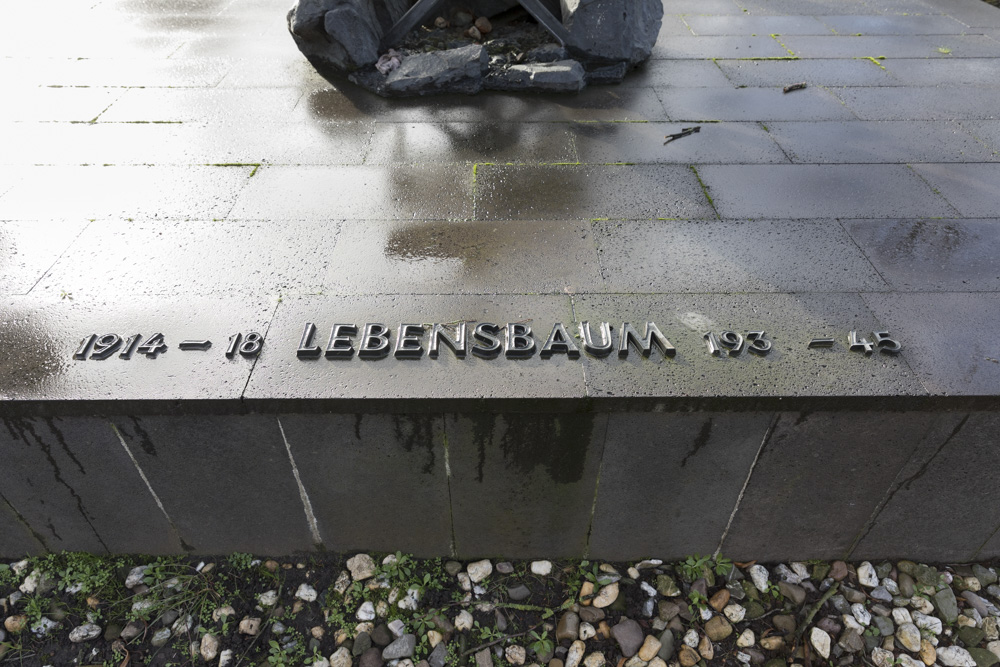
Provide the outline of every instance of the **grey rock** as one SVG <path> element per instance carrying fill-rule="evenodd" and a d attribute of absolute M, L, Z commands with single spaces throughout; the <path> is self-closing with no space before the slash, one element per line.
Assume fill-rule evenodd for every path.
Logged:
<path fill-rule="evenodd" d="M 384 648 L 393 642 L 394 638 L 390 630 L 385 624 L 380 624 L 374 628 L 370 635 L 373 644 Z"/>
<path fill-rule="evenodd" d="M 442 641 L 431 651 L 427 658 L 427 661 L 430 667 L 444 667 L 446 661 L 447 651 L 446 642 Z"/>
<path fill-rule="evenodd" d="M 366 632 L 360 632 L 354 640 L 354 643 L 352 653 L 354 657 L 359 657 L 370 649 L 372 648 L 372 640 L 370 635 Z"/>
<path fill-rule="evenodd" d="M 842 586 L 841 589 L 846 599 L 851 603 L 864 603 L 867 598 L 867 596 L 862 592 L 847 586 Z"/>
<path fill-rule="evenodd" d="M 525 59 L 530 62 L 542 63 L 547 62 L 554 62 L 568 59 L 569 55 L 565 48 L 557 44 L 545 44 L 528 51 L 525 55 Z"/>
<path fill-rule="evenodd" d="M 851 614 L 851 605 L 843 595 L 832 595 L 829 601 L 839 614 Z"/>
<path fill-rule="evenodd" d="M 987 587 L 987 593 L 1000 602 L 1000 585 L 994 584 Z"/>
<path fill-rule="evenodd" d="M 387 661 L 403 658 L 408 658 L 412 656 L 416 647 L 417 639 L 415 635 L 411 634 L 406 634 L 401 637 L 390 644 L 383 650 L 382 655 L 383 659 Z"/>
<path fill-rule="evenodd" d="M 957 619 L 959 611 L 956 598 L 953 591 L 949 586 L 934 594 L 934 604 L 942 618 L 947 624 L 953 624 Z"/>
<path fill-rule="evenodd" d="M 373 64 L 378 58 L 379 41 L 390 26 L 403 16 L 409 5 L 405 0 L 380 0 L 378 11 L 371 0 L 299 0 L 287 16 L 288 28 L 298 48 L 321 73 L 345 74 L 365 65 Z"/>
<path fill-rule="evenodd" d="M 658 639 L 661 643 L 660 649 L 657 654 L 659 658 L 668 663 L 673 656 L 675 649 L 675 639 L 671 629 L 665 629 Z"/>
<path fill-rule="evenodd" d="M 590 69 L 586 72 L 586 83 L 593 85 L 603 85 L 622 82 L 628 70 L 628 64 L 624 62 L 620 62 L 613 65 L 609 65 Z M 738 571 L 737 567 L 732 570 Z"/>
<path fill-rule="evenodd" d="M 454 577 L 460 572 L 461 572 L 463 567 L 461 563 L 457 561 L 451 560 L 444 564 L 445 571 L 450 575 Z"/>
<path fill-rule="evenodd" d="M 73 629 L 69 634 L 70 641 L 74 643 L 79 643 L 92 640 L 98 637 L 101 633 L 101 628 L 95 624 L 91 623 L 87 623 Z"/>
<path fill-rule="evenodd" d="M 901 595 L 908 598 L 913 596 L 915 592 L 915 582 L 911 575 L 901 571 L 898 576 L 898 582 L 897 580 Z"/>
<path fill-rule="evenodd" d="M 998 576 L 995 570 L 991 568 L 987 568 L 979 564 L 973 564 L 972 569 L 973 575 L 977 577 L 982 587 L 987 587 L 998 582 Z"/>
<path fill-rule="evenodd" d="M 613 627 L 611 631 L 621 650 L 622 654 L 626 657 L 631 657 L 636 654 L 643 642 L 644 638 L 644 634 L 642 629 L 636 621 L 629 619 L 624 619 Z"/>
<path fill-rule="evenodd" d="M 873 599 L 879 600 L 885 602 L 891 602 L 893 598 L 892 594 L 888 590 L 885 586 L 878 586 L 873 588 L 870 594 Z"/>
<path fill-rule="evenodd" d="M 856 630 L 849 629 L 845 630 L 838 641 L 838 645 L 845 651 L 849 653 L 859 653 L 865 651 L 865 644 L 861 636 Z"/>
<path fill-rule="evenodd" d="M 593 624 L 598 623 L 605 618 L 606 614 L 603 609 L 595 608 L 591 606 L 581 607 L 578 615 L 580 620 Z"/>
<path fill-rule="evenodd" d="M 994 605 L 978 595 L 970 591 L 964 591 L 961 596 L 984 618 L 988 616 L 996 616 L 1000 615 L 1000 610 Z"/>
<path fill-rule="evenodd" d="M 382 656 L 382 652 L 379 648 L 372 647 L 365 651 L 361 656 L 359 662 L 359 667 L 381 667 L 384 663 Z"/>
<path fill-rule="evenodd" d="M 484 82 L 485 88 L 495 90 L 529 90 L 541 92 L 575 92 L 581 90 L 586 84 L 585 73 L 580 63 L 572 59 L 548 63 L 531 63 L 511 66 L 507 68 L 489 72 Z"/>
<path fill-rule="evenodd" d="M 527 599 L 531 594 L 530 590 L 525 584 L 520 584 L 513 587 L 509 587 L 507 590 L 509 599 L 516 601 L 521 601 Z"/>
<path fill-rule="evenodd" d="M 505 561 L 497 563 L 496 568 L 497 572 L 501 574 L 511 574 L 515 571 L 513 566 L 510 562 Z"/>
<path fill-rule="evenodd" d="M 896 631 L 892 620 L 889 618 L 881 616 L 873 616 L 873 622 L 879 631 L 880 635 L 884 637 L 891 636 Z"/>
<path fill-rule="evenodd" d="M 578 639 L 580 618 L 577 613 L 568 610 L 560 619 L 557 625 L 555 637 L 557 642 L 566 640 L 573 641 Z"/>
<path fill-rule="evenodd" d="M 144 632 L 144 624 L 138 621 L 130 621 L 121 632 L 120 637 L 125 640 L 128 641 L 137 637 Z"/>
<path fill-rule="evenodd" d="M 663 8 L 661 0 L 561 0 L 563 24 L 569 32 L 574 54 L 594 62 L 614 63 L 622 61 L 635 65 L 646 60 L 650 55 L 661 27 Z"/>
<path fill-rule="evenodd" d="M 391 72 L 385 79 L 376 92 L 390 96 L 415 96 L 436 93 L 456 93 L 473 94 L 482 89 L 484 76 L 488 63 L 488 54 L 483 46 L 474 44 L 459 48 L 408 56 L 404 58 L 399 68 Z"/>
<path fill-rule="evenodd" d="M 493 667 L 493 661 L 489 649 L 484 649 L 475 653 L 475 659 L 476 667 Z"/>
<path fill-rule="evenodd" d="M 781 581 L 777 584 L 782 595 L 793 602 L 797 607 L 804 603 L 806 596 L 806 590 L 799 586 Z"/>
<path fill-rule="evenodd" d="M 161 628 L 153 634 L 150 643 L 155 647 L 162 647 L 168 642 L 171 636 L 171 632 L 169 628 Z"/>

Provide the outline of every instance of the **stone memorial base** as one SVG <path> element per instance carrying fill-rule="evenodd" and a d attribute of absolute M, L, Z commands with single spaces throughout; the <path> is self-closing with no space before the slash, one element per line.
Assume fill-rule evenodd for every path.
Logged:
<path fill-rule="evenodd" d="M 0 42 L 16 103 L 5 108 L 0 186 L 0 556 L 56 551 L 184 553 L 400 550 L 426 555 L 631 559 L 715 552 L 739 559 L 911 557 L 931 561 L 987 560 L 1000 555 L 1000 511 L 991 500 L 997 470 L 1000 393 L 997 122 L 1000 11 L 976 0 L 696 0 L 664 0 L 663 28 L 649 62 L 622 84 L 564 96 L 479 95 L 391 101 L 321 79 L 288 40 L 281 3 L 259 0 L 203 5 L 110 1 L 64 8 L 46 58 L 31 56 L 30 35 L 13 32 Z"/>

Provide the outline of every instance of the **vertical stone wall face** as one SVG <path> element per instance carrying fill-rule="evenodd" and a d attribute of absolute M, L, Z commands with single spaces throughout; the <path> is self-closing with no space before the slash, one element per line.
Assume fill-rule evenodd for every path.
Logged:
<path fill-rule="evenodd" d="M 323 548 L 338 551 L 399 549 L 421 555 L 595 558 L 625 561 L 652 554 L 670 559 L 717 549 L 734 558 L 883 558 L 910 551 L 931 562 L 997 558 L 1000 545 L 988 541 L 1000 520 L 1000 511 L 956 512 L 954 508 L 977 504 L 977 490 L 990 483 L 997 459 L 991 443 L 1000 421 L 996 412 L 706 411 L 689 412 L 317 414 L 5 418 L 0 440 L 6 463 L 0 471 L 0 557 L 67 549 L 97 552 L 216 553 L 236 550 L 274 554 Z M 917 526 L 933 526 L 948 538 L 913 543 Z"/>

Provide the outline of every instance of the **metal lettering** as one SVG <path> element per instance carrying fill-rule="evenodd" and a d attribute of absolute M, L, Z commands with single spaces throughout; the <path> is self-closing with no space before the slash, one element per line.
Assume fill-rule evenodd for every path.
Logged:
<path fill-rule="evenodd" d="M 331 330 L 331 335 L 325 353 L 326 358 L 343 359 L 353 357 L 355 351 L 350 337 L 357 335 L 358 330 L 356 325 L 344 323 L 335 323 Z"/>
<path fill-rule="evenodd" d="M 866 355 L 872 354 L 874 347 L 866 338 L 858 338 L 858 332 L 855 330 L 850 330 L 848 337 L 849 351 L 861 351 Z"/>
<path fill-rule="evenodd" d="M 747 340 L 751 341 L 748 349 L 752 353 L 763 356 L 769 353 L 772 348 L 772 342 L 766 339 L 766 332 L 762 331 L 756 331 L 747 333 Z"/>
<path fill-rule="evenodd" d="M 425 330 L 422 324 L 401 323 L 398 328 L 398 332 L 396 342 L 393 353 L 396 358 L 415 359 L 422 357 L 424 350 L 420 343 L 420 338 L 423 334 Z"/>
<path fill-rule="evenodd" d="M 388 327 L 380 323 L 365 323 L 358 354 L 362 358 L 381 358 L 387 356 L 390 350 L 389 337 L 389 331 Z"/>
<path fill-rule="evenodd" d="M 884 331 L 882 332 L 872 332 L 872 335 L 875 340 L 875 344 L 881 352 L 894 355 L 899 353 L 902 349 L 901 344 L 896 340 L 890 337 L 889 331 Z"/>
<path fill-rule="evenodd" d="M 645 322 L 645 336 L 641 339 L 637 332 L 628 322 L 624 322 L 621 329 L 618 354 L 622 358 L 628 357 L 628 347 L 630 343 L 645 357 L 650 356 L 653 345 L 657 347 L 665 357 L 672 357 L 676 355 L 676 350 L 666 337 L 662 334 L 653 322 Z"/>
<path fill-rule="evenodd" d="M 742 335 L 733 331 L 724 331 L 719 335 L 719 339 L 722 345 L 730 350 L 730 356 L 736 356 L 741 352 L 744 344 L 744 339 Z"/>
<path fill-rule="evenodd" d="M 600 345 L 595 344 L 590 328 L 589 321 L 584 321 L 580 323 L 580 331 L 583 342 L 584 349 L 587 353 L 597 357 L 604 357 L 611 353 L 613 349 L 613 341 L 609 322 L 601 322 L 599 328 L 601 339 Z"/>
<path fill-rule="evenodd" d="M 453 339 L 449 334 L 449 330 L 446 325 L 434 323 L 432 327 L 429 344 L 428 355 L 431 358 L 437 358 L 439 354 L 439 343 L 442 342 L 453 351 L 456 357 L 462 359 L 466 357 L 467 349 L 467 323 L 463 321 L 457 324 L 456 329 L 456 335 Z"/>
<path fill-rule="evenodd" d="M 726 353 L 721 344 L 718 338 L 714 332 L 709 331 L 703 334 L 703 337 L 706 342 L 708 348 L 709 354 L 720 357 L 725 356 Z"/>
<path fill-rule="evenodd" d="M 500 352 L 502 348 L 499 336 L 500 328 L 498 325 L 490 323 L 478 323 L 474 330 L 473 335 L 475 340 L 486 345 L 474 345 L 472 349 L 473 354 L 480 357 L 487 358 L 492 358 L 497 356 Z"/>
<path fill-rule="evenodd" d="M 549 336 L 545 343 L 541 348 L 540 355 L 544 357 L 549 357 L 555 353 L 564 353 L 570 358 L 578 358 L 580 355 L 580 350 L 566 330 L 562 323 L 555 323 Z"/>
<path fill-rule="evenodd" d="M 316 328 L 315 324 L 311 322 L 307 322 L 304 327 L 303 333 L 296 353 L 298 358 L 318 358 L 321 354 L 321 348 L 317 345 L 311 345 L 316 332 Z"/>
<path fill-rule="evenodd" d="M 505 356 L 508 358 L 530 358 L 534 353 L 536 346 L 534 339 L 531 334 L 531 329 L 529 325 L 518 323 L 507 323 L 505 330 Z"/>

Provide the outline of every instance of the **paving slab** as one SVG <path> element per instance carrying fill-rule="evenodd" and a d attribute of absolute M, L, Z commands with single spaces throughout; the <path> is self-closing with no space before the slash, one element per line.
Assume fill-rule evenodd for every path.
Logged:
<path fill-rule="evenodd" d="M 845 558 L 900 471 L 914 453 L 921 437 L 938 423 L 939 415 L 919 412 L 887 413 L 874 412 L 850 423 L 839 421 L 833 412 L 780 413 L 760 448 L 756 466 L 721 549 L 736 559 L 759 553 L 762 560 L 780 560 L 791 538 L 812 545 L 817 558 Z M 837 522 L 830 522 L 830 507 L 837 507 Z M 881 445 L 877 449 L 869 446 L 873 435 Z"/>
<path fill-rule="evenodd" d="M 34 287 L 45 272 L 61 255 L 88 225 L 86 221 L 51 221 L 42 226 L 35 222 L 19 221 L 0 221 L 0 245 L 10 253 L 0 265 L 0 294 L 7 295 L 25 294 Z"/>
<path fill-rule="evenodd" d="M 12 507 L 4 496 L 0 492 L 0 531 L 4 536 L 4 546 L 5 552 L 22 556 L 26 555 L 35 556 L 43 555 L 45 551 L 44 543 L 33 532 L 16 510 Z"/>
<path fill-rule="evenodd" d="M 0 122 L 37 121 L 90 122 L 95 119 L 126 92 L 120 89 L 88 88 L 37 87 L 18 90 L 15 103 L 4 105 L 0 115 Z"/>
<path fill-rule="evenodd" d="M 252 551 L 257 544 L 272 543 L 278 552 L 287 553 L 314 548 L 314 540 L 289 456 L 276 418 L 269 415 L 197 415 L 180 420 L 165 416 L 148 415 L 139 417 L 110 417 L 161 503 L 179 534 L 184 551 L 197 554 L 212 554 Z M 250 493 L 267 502 L 247 502 Z"/>
<path fill-rule="evenodd" d="M 831 120 L 852 119 L 856 117 L 830 92 L 816 86 L 787 95 L 779 88 L 745 88 L 741 89 L 703 88 L 668 89 L 661 92 L 664 107 L 669 118 L 674 121 L 728 121 Z"/>
<path fill-rule="evenodd" d="M 96 294 L 62 292 L 42 296 L 6 297 L 0 304 L 0 338 L 6 342 L 0 357 L 0 394 L 7 412 L 22 406 L 38 409 L 40 404 L 57 402 L 87 410 L 86 405 L 120 405 L 122 410 L 139 408 L 144 402 L 218 401 L 220 406 L 239 400 L 255 359 L 237 355 L 227 360 L 225 353 L 229 337 L 238 332 L 265 332 L 276 303 L 273 299 L 248 299 L 237 296 L 215 301 L 191 296 L 165 298 L 107 297 Z M 181 350 L 178 343 L 185 340 L 211 340 L 214 346 L 207 350 Z M 130 354 L 129 338 L 137 334 L 142 336 Z M 81 343 L 93 334 L 97 338 L 81 352 Z M 154 336 L 161 333 L 166 350 L 161 349 Z"/>
<path fill-rule="evenodd" d="M 340 218 L 378 219 L 399 218 L 461 219 L 472 217 L 473 170 L 465 165 L 438 165 L 358 166 L 290 166 L 261 167 L 247 183 L 228 215 L 233 218 L 263 220 L 278 218 L 325 220 Z"/>
<path fill-rule="evenodd" d="M 922 58 L 905 59 L 893 58 L 882 61 L 892 78 L 901 85 L 922 87 L 935 86 L 973 85 L 980 88 L 999 87 L 1000 82 L 995 75 L 995 60 L 988 58 L 958 58 L 954 59 Z"/>
<path fill-rule="evenodd" d="M 826 122 L 776 122 L 768 124 L 769 133 L 793 162 L 817 164 L 828 163 L 895 163 L 992 162 L 999 159 L 992 150 L 976 140 L 972 134 L 953 121 L 830 121 Z"/>
<path fill-rule="evenodd" d="M 769 36 L 774 34 L 787 35 L 822 35 L 830 33 L 830 27 L 814 17 L 808 16 L 755 16 L 745 14 L 737 16 L 686 16 L 685 21 L 696 35 L 728 35 L 733 36 L 758 35 Z"/>
<path fill-rule="evenodd" d="M 877 317 L 857 294 L 753 294 L 581 295 L 574 297 L 574 311 L 579 321 L 640 323 L 653 320 L 678 351 L 672 358 L 652 353 L 648 358 L 632 355 L 624 359 L 610 358 L 587 365 L 587 393 L 594 398 L 643 399 L 692 396 L 858 396 L 865 397 L 921 395 L 926 393 L 909 367 L 907 347 L 898 355 L 850 353 L 846 344 L 849 331 L 858 330 L 865 334 L 883 327 L 895 335 L 895 321 Z M 718 335 L 727 330 L 747 336 L 750 331 L 764 331 L 772 343 L 772 350 L 764 356 L 751 353 L 745 346 L 738 355 L 716 356 L 710 353 L 704 334 L 711 331 Z M 833 337 L 833 348 L 808 348 L 812 338 Z"/>
<path fill-rule="evenodd" d="M 883 14 L 885 10 L 862 0 L 845 0 L 834 3 L 830 3 L 823 0 L 739 0 L 739 4 L 746 12 L 760 16 L 800 15 L 813 16 L 850 14 L 849 15 Z"/>
<path fill-rule="evenodd" d="M 968 26 L 952 17 L 937 15 L 901 15 L 897 16 L 824 16 L 818 20 L 837 34 L 842 35 L 872 36 L 877 35 L 965 35 L 968 31 Z M 795 34 L 789 31 L 784 31 L 785 35 Z"/>
<path fill-rule="evenodd" d="M 843 220 L 843 225 L 878 271 L 879 275 L 891 285 L 894 290 L 920 292 L 924 291 L 993 292 L 1000 290 L 1000 260 L 995 251 L 1000 241 L 1000 227 L 995 220 L 932 220 L 920 219 L 916 220 Z"/>
<path fill-rule="evenodd" d="M 101 122 L 153 122 L 234 121 L 246 120 L 255 123 L 272 123 L 286 120 L 302 95 L 302 91 L 292 88 L 275 88 L 248 90 L 238 89 L 165 88 L 129 88 L 98 117 Z"/>
<path fill-rule="evenodd" d="M 958 2 L 949 2 L 945 0 L 923 0 L 931 5 L 961 21 L 972 28 L 993 28 L 1000 27 L 1000 9 L 987 3 L 968 0 L 962 0 Z"/>
<path fill-rule="evenodd" d="M 995 120 L 971 121 L 959 121 L 959 125 L 988 147 L 989 147 L 994 155 L 1000 150 L 1000 119 Z"/>
<path fill-rule="evenodd" d="M 5 417 L 0 432 L 0 448 L 4 453 L 5 464 L 0 472 L 0 481 L 6 501 L 35 531 L 35 538 L 49 551 L 84 548 L 95 553 L 175 553 L 181 549 L 179 538 L 136 470 L 108 420 L 100 417 L 70 418 Z M 136 530 L 136 526 L 148 526 L 150 530 Z"/>
<path fill-rule="evenodd" d="M 584 123 L 571 125 L 571 136 L 580 162 L 592 164 L 620 163 L 663 164 L 788 163 L 788 158 L 760 123 L 723 122 L 703 125 L 698 133 L 665 143 L 668 135 L 682 131 L 687 124 L 669 123 Z"/>
<path fill-rule="evenodd" d="M 926 164 L 914 165 L 914 170 L 942 195 L 947 201 L 965 217 L 988 217 L 994 215 L 1000 208 L 1000 193 L 996 186 L 1000 177 L 1000 165 L 990 164 L 964 163 L 960 164 Z"/>
<path fill-rule="evenodd" d="M 328 256 L 333 252 L 341 225 L 340 221 L 289 221 L 279 226 L 259 221 L 221 221 L 207 227 L 202 221 L 178 221 L 171 224 L 171 234 L 165 235 L 162 221 L 129 221 L 110 220 L 91 223 L 86 230 L 47 272 L 34 291 L 51 295 L 69 291 L 78 297 L 89 296 L 97 298 L 108 292 L 124 297 L 142 296 L 213 295 L 219 298 L 234 295 L 273 296 L 297 292 L 321 291 L 327 283 L 327 264 L 310 262 L 315 255 Z M 224 254 L 217 251 L 222 247 L 228 249 Z M 119 261 L 106 261 L 111 256 Z"/>
<path fill-rule="evenodd" d="M 995 105 L 1000 103 L 1000 89 L 949 85 L 936 87 L 848 88 L 831 89 L 857 117 L 863 120 L 953 120 L 992 119 L 996 117 Z"/>
<path fill-rule="evenodd" d="M 329 259 L 320 283 L 323 294 L 359 294 L 557 294 L 604 290 L 594 241 L 589 222 L 540 220 L 512 221 L 352 221 L 343 222 L 334 249 L 324 253 Z M 300 287 L 291 289 L 300 293 L 309 291 Z"/>
<path fill-rule="evenodd" d="M 435 399 L 439 402 L 494 398 L 501 405 L 502 399 L 579 398 L 585 395 L 583 371 L 579 363 L 558 354 L 544 360 L 539 354 L 526 359 L 488 358 L 471 353 L 459 359 L 446 347 L 437 358 L 430 358 L 429 352 L 417 359 L 375 359 L 319 357 L 301 359 L 296 351 L 308 322 L 317 326 L 314 344 L 325 350 L 334 324 L 357 324 L 359 335 L 366 323 L 383 323 L 393 329 L 393 342 L 400 323 L 431 323 L 486 322 L 504 326 L 508 323 L 528 323 L 538 336 L 546 336 L 555 322 L 569 323 L 574 320 L 569 296 L 445 296 L 399 295 L 378 298 L 320 296 L 283 299 L 267 334 L 272 344 L 265 345 L 245 393 L 248 404 L 264 407 L 275 401 L 296 406 L 298 401 L 351 407 L 352 402 L 373 408 L 376 404 L 409 399 Z M 423 348 L 427 349 L 429 332 L 423 335 Z M 355 335 L 354 347 L 361 345 Z"/>
<path fill-rule="evenodd" d="M 932 36 L 916 35 L 887 35 L 785 36 L 781 37 L 782 42 L 800 58 L 863 58 L 868 57 L 883 58 L 974 58 L 994 55 L 996 48 L 995 40 L 982 35 L 966 35 L 949 34 Z"/>
<path fill-rule="evenodd" d="M 244 188 L 255 169 L 255 165 L 204 165 L 180 167 L 162 166 L 106 166 L 94 164 L 79 166 L 36 166 L 22 170 L 23 177 L 0 198 L 0 219 L 44 220 L 51 219 L 137 218 L 142 217 L 211 219 L 224 217 L 233 206 L 239 192 Z M 57 197 L 48 196 L 54 188 L 58 193 Z"/>
<path fill-rule="evenodd" d="M 1000 303 L 1000 297 L 996 292 L 984 293 L 953 292 L 949 293 L 913 293 L 890 295 L 868 294 L 864 298 L 877 316 L 893 322 L 894 333 L 907 340 L 912 354 L 911 366 L 930 394 L 960 396 L 993 395 L 1000 380 L 1000 366 L 996 343 L 988 332 Z"/>
<path fill-rule="evenodd" d="M 448 416 L 446 423 L 451 474 L 450 485 L 456 555 L 468 559 L 501 553 L 522 557 L 571 557 L 586 548 L 608 421 L 607 414 L 491 414 Z M 496 526 L 501 530 L 484 532 L 482 526 Z"/>
<path fill-rule="evenodd" d="M 0 373 L 0 459 L 0 551 L 80 548 L 111 552 L 405 550 L 427 555 L 623 558 L 721 552 L 734 557 L 893 556 L 918 524 L 911 503 L 926 502 L 928 523 L 947 540 L 924 540 L 922 557 L 934 561 L 1000 556 L 1000 517 L 968 511 L 989 484 L 1000 354 L 996 348 L 998 195 L 1000 10 L 977 0 L 669 0 L 652 59 L 618 85 L 592 86 L 572 96 L 499 93 L 389 100 L 320 76 L 293 46 L 279 0 L 108 0 L 59 4 L 39 42 L 35 5 L 10 6 L 0 29 L 0 72 L 11 97 L 0 118 Z M 582 319 L 620 329 L 654 321 L 674 346 L 673 354 L 538 353 L 557 321 L 574 342 Z M 430 355 L 428 325 L 532 328 L 537 350 L 528 358 L 489 357 L 481 334 L 479 353 Z M 325 356 L 336 324 L 385 323 L 394 345 L 404 322 L 417 348 L 383 358 Z M 123 359 L 111 331 L 121 336 L 163 334 L 168 351 Z M 852 329 L 865 339 L 885 330 L 903 346 L 900 355 L 849 349 Z M 766 356 L 747 351 L 751 331 L 773 344 Z M 665 136 L 694 125 L 702 130 L 664 146 Z"/>
<path fill-rule="evenodd" d="M 755 35 L 744 34 L 739 36 L 710 35 L 706 36 L 673 36 L 656 44 L 653 49 L 651 59 L 693 59 L 716 58 L 764 58 L 787 57 L 791 54 L 774 39 L 767 34 Z"/>
<path fill-rule="evenodd" d="M 956 210 L 906 165 L 829 165 L 706 165 L 698 168 L 699 175 L 708 188 L 715 206 L 723 218 L 794 218 L 867 217 L 875 218 L 931 216 L 954 217 Z"/>
<path fill-rule="evenodd" d="M 888 288 L 883 280 L 836 220 L 783 221 L 727 221 L 601 221 L 594 224 L 607 291 L 648 293 L 817 292 L 881 291 Z"/>
<path fill-rule="evenodd" d="M 998 462 L 994 438 L 1000 423 L 996 414 L 974 412 L 944 416 L 922 445 L 929 450 L 920 460 L 913 460 L 900 474 L 890 489 L 886 502 L 879 508 L 873 528 L 864 534 L 852 553 L 852 558 L 866 558 L 888 553 L 914 553 L 914 558 L 927 559 L 943 554 L 955 561 L 970 561 L 977 556 L 978 547 L 990 538 L 1000 523 L 1000 512 L 994 511 L 991 505 L 980 503 L 982 489 L 989 487 Z M 935 535 L 934 541 L 914 540 L 913 535 L 918 534 Z M 919 505 L 920 512 L 912 512 Z"/>
<path fill-rule="evenodd" d="M 342 90 L 323 89 L 304 93 L 289 119 L 303 121 L 327 120 L 341 122 L 374 120 L 384 122 L 509 122 L 634 121 L 667 120 L 655 92 L 649 87 L 590 87 L 575 95 L 521 95 L 487 92 L 472 96 L 438 96 L 432 106 L 422 100 L 409 98 L 388 100 L 357 89 L 346 87 Z"/>
<path fill-rule="evenodd" d="M 732 88 L 732 84 L 714 61 L 708 59 L 696 60 L 680 60 L 658 59 L 648 61 L 628 75 L 622 82 L 621 87 L 646 87 L 651 86 L 657 88 L 704 87 L 717 87 Z"/>
<path fill-rule="evenodd" d="M 866 58 L 853 59 L 756 60 L 733 60 L 721 59 L 716 62 L 734 86 L 765 87 L 775 87 L 781 89 L 793 83 L 805 82 L 810 86 L 840 87 L 845 86 L 883 86 L 900 85 L 885 68 Z"/>
<path fill-rule="evenodd" d="M 473 123 L 394 123 L 379 124 L 375 129 L 371 141 L 371 146 L 365 159 L 366 164 L 384 164 L 470 162 L 575 162 L 576 158 L 570 130 L 572 126 L 564 123 L 519 123 L 505 122 L 493 124 Z"/>
<path fill-rule="evenodd" d="M 526 166 L 480 165 L 476 172 L 475 197 L 476 201 L 475 216 L 483 220 L 499 220 L 595 218 L 674 218 L 699 219 L 714 217 L 715 213 L 703 192 L 695 172 L 686 166 L 674 165 L 580 165 Z M 510 190 L 516 190 L 520 196 L 516 198 L 509 197 Z"/>
<path fill-rule="evenodd" d="M 613 414 L 610 419 L 604 456 L 609 463 L 603 468 L 591 532 L 590 548 L 611 558 L 620 558 L 648 547 L 649 536 L 655 536 L 658 557 L 670 558 L 669 554 L 711 553 L 718 547 L 756 453 L 772 419 L 768 413 L 706 413 L 691 414 Z M 650 527 L 642 534 L 622 532 L 623 523 L 636 523 Z"/>
<path fill-rule="evenodd" d="M 276 416 L 286 442 L 298 466 L 299 474 L 317 521 L 317 527 L 324 548 L 342 552 L 372 549 L 430 555 L 449 552 L 452 533 L 443 418 L 424 415 L 298 415 Z M 385 480 L 408 478 L 406 487 L 386 488 Z M 371 525 L 374 516 L 379 526 L 378 537 L 372 536 Z M 409 529 L 414 525 L 422 526 L 418 532 Z"/>

